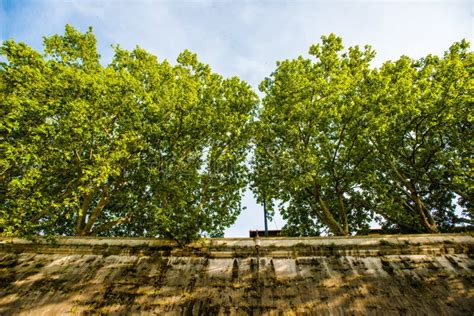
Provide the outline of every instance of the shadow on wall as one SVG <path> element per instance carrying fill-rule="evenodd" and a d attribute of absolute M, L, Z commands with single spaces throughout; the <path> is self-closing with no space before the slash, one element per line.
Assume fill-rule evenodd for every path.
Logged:
<path fill-rule="evenodd" d="M 141 256 L 66 255 L 62 254 L 0 253 L 0 315 L 25 314 L 57 315 L 62 314 L 131 314 L 135 313 L 167 315 L 262 314 L 275 315 L 287 312 L 322 315 L 410 314 L 445 315 L 467 315 L 474 310 L 472 260 L 467 254 L 435 255 L 403 255 L 376 257 L 331 256 L 288 258 L 222 258 Z"/>

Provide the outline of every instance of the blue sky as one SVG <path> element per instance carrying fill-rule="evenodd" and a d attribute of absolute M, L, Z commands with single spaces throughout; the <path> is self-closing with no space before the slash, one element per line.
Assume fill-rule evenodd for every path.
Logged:
<path fill-rule="evenodd" d="M 328 1 L 206 1 L 202 0 L 172 1 L 88 1 L 58 0 L 42 1 L 0 0 L 0 41 L 12 38 L 26 43 L 38 50 L 42 50 L 42 37 L 64 32 L 64 24 L 71 24 L 84 32 L 91 25 L 97 38 L 103 64 L 108 63 L 112 57 L 111 45 L 119 44 L 124 48 L 131 49 L 138 45 L 163 59 L 174 61 L 181 51 L 188 49 L 198 54 L 200 60 L 211 65 L 213 70 L 225 76 L 238 76 L 249 83 L 257 90 L 258 84 L 275 69 L 275 61 L 305 55 L 310 45 L 318 42 L 321 36 L 334 33 L 343 38 L 345 46 L 370 44 L 377 53 L 373 66 L 379 66 L 384 60 L 395 59 L 404 54 L 414 58 L 422 57 L 430 53 L 441 54 L 454 42 L 464 38 L 473 43 L 474 24 L 474 1 L 445 1 Z M 247 207 L 235 224 L 226 231 L 226 237 L 247 236 L 249 229 L 263 229 L 263 212 L 261 206 L 256 205 L 251 193 L 244 195 L 243 204 Z M 281 228 L 284 222 L 278 214 L 268 226 L 273 229 Z"/>

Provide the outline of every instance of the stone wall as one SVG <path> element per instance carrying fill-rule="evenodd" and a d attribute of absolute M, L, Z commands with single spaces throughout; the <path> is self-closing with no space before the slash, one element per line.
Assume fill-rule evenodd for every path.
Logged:
<path fill-rule="evenodd" d="M 474 307 L 473 270 L 474 237 L 467 235 L 438 235 L 384 236 L 337 238 L 262 238 L 258 252 L 252 239 L 204 239 L 182 248 L 170 241 L 155 239 L 60 238 L 54 243 L 37 242 L 15 239 L 0 239 L 0 315 L 152 314 L 157 315 L 407 315 L 472 315 Z"/>

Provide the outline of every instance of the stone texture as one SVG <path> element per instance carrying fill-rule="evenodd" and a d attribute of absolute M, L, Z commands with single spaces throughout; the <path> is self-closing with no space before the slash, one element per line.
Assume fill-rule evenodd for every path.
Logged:
<path fill-rule="evenodd" d="M 0 239 L 0 315 L 150 314 L 157 315 L 407 315 L 471 315 L 474 310 L 473 267 L 474 238 L 469 235 L 440 235 L 357 237 L 337 238 L 262 238 L 258 253 L 252 239 L 205 239 L 182 248 L 170 241 L 151 239 L 62 238 L 52 244 L 15 239 Z"/>

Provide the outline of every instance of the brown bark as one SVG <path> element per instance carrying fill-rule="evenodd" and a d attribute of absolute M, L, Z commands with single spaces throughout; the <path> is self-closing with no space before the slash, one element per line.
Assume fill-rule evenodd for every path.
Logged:
<path fill-rule="evenodd" d="M 421 225 L 430 233 L 438 233 L 439 231 L 435 222 L 433 218 L 429 212 L 426 208 L 424 204 L 418 196 L 418 195 L 414 194 L 412 197 L 415 203 L 417 212 L 418 213 Z"/>
<path fill-rule="evenodd" d="M 321 197 L 320 192 L 320 187 L 316 186 L 313 196 L 316 200 L 321 209 L 321 213 L 314 208 L 310 202 L 310 205 L 312 209 L 323 223 L 328 226 L 332 233 L 338 236 L 348 236 L 348 230 L 346 227 L 342 227 L 336 220 L 329 209 L 324 201 Z"/>
<path fill-rule="evenodd" d="M 404 192 L 415 204 L 415 210 L 419 218 L 421 225 L 430 233 L 438 233 L 439 231 L 435 222 L 431 215 L 424 204 L 421 200 L 417 192 L 416 187 L 412 180 L 407 177 L 400 171 L 388 157 L 392 169 L 398 177 L 402 184 L 407 188 L 409 192 L 407 192 L 400 186 L 399 186 Z"/>
<path fill-rule="evenodd" d="M 348 235 L 348 232 L 343 229 L 340 225 L 334 218 L 329 209 L 321 197 L 318 197 L 318 202 L 323 212 L 323 218 L 321 218 L 323 222 L 327 225 L 334 234 L 340 236 L 344 236 Z"/>
<path fill-rule="evenodd" d="M 118 225 L 120 225 L 130 220 L 130 216 L 128 214 L 127 216 L 114 221 L 107 222 L 103 224 L 91 231 L 89 235 L 91 236 L 95 236 L 99 233 Z"/>
<path fill-rule="evenodd" d="M 415 209 L 418 215 L 421 225 L 430 233 L 437 233 L 439 232 L 436 224 L 428 209 L 426 207 L 420 198 L 415 185 L 410 179 L 409 183 L 409 187 L 411 198 L 415 204 Z"/>
<path fill-rule="evenodd" d="M 345 205 L 343 199 L 343 193 L 340 187 L 340 185 L 338 185 L 336 189 L 336 194 L 337 194 L 340 211 L 342 215 L 343 224 L 342 222 L 343 229 L 346 234 L 344 235 L 347 235 L 349 230 L 348 227 L 348 222 L 346 210 Z"/>
<path fill-rule="evenodd" d="M 82 204 L 77 218 L 76 227 L 76 235 L 81 235 L 81 232 L 83 227 L 85 223 L 85 219 L 87 211 L 95 193 L 95 189 L 93 192 L 89 192 L 84 195 L 83 203 Z"/>
<path fill-rule="evenodd" d="M 96 220 L 100 215 L 104 207 L 107 205 L 109 198 L 108 192 L 110 187 L 110 183 L 104 187 L 101 198 L 97 205 L 91 212 L 91 214 L 87 221 L 87 222 L 80 232 L 80 235 L 85 236 L 85 235 L 89 235 L 92 227 Z"/>

